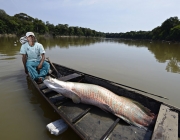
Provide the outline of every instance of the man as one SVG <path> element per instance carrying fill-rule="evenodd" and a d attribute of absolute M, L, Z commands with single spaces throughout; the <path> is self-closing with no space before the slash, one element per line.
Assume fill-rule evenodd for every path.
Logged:
<path fill-rule="evenodd" d="M 24 67 L 26 75 L 27 74 L 29 73 L 33 80 L 37 81 L 37 83 L 42 83 L 50 68 L 50 64 L 43 60 L 45 60 L 45 51 L 42 45 L 43 44 L 38 43 L 36 40 L 35 36 L 33 32 L 27 32 L 26 35 L 27 42 L 22 45 L 20 50 L 20 54 L 22 54 L 22 60 Z"/>

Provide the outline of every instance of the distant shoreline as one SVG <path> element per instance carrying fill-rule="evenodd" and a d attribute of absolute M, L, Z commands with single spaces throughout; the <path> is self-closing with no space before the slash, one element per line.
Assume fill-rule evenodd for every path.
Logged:
<path fill-rule="evenodd" d="M 101 37 L 93 37 L 79 36 L 69 36 L 61 35 L 63 36 L 57 35 L 59 36 L 55 36 L 55 38 L 70 38 L 68 37 L 73 38 L 103 38 Z M 1 37 L 4 38 L 2 37 L 16 38 L 21 37 L 16 35 L 17 34 L 0 34 L 0 39 Z M 173 41 L 159 40 L 146 39 L 142 39 L 143 40 L 147 40 L 150 41 L 151 44 L 153 41 L 160 41 L 170 43 L 180 43 L 179 41 Z M 53 36 L 49 34 L 45 34 L 43 35 L 37 35 L 36 34 L 37 38 L 43 38 L 41 37 L 48 39 L 49 38 L 53 38 Z M 123 38 L 108 38 L 104 37 L 107 39 L 116 39 L 131 40 L 141 40 L 141 39 L 131 39 L 127 38 L 129 39 Z"/>
<path fill-rule="evenodd" d="M 17 35 L 15 34 L 0 34 L 0 37 L 17 37 Z"/>
<path fill-rule="evenodd" d="M 82 36 L 67 36 L 69 35 L 65 36 L 67 35 L 61 35 L 63 36 L 57 35 L 59 36 L 54 36 L 57 38 L 61 38 L 59 37 L 65 38 L 69 37 L 76 38 L 80 38 L 78 37 L 84 38 L 88 38 L 90 37 Z M 0 37 L 19 37 L 21 36 L 17 36 L 16 34 L 0 34 Z M 38 37 L 51 38 L 53 37 L 53 36 L 49 34 L 45 34 L 43 35 L 35 35 Z M 92 38 L 91 36 L 90 38 Z M 97 38 L 96 36 L 95 38 Z M 22 34 L 22 36 L 23 36 L 23 35 Z M 101 37 L 100 36 L 100 38 L 101 38 Z"/>

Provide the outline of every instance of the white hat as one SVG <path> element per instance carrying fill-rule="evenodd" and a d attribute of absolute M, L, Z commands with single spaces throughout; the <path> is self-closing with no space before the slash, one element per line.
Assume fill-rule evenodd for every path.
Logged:
<path fill-rule="evenodd" d="M 26 34 L 26 38 L 27 37 L 31 35 L 35 37 L 34 33 L 32 32 L 27 32 Z"/>

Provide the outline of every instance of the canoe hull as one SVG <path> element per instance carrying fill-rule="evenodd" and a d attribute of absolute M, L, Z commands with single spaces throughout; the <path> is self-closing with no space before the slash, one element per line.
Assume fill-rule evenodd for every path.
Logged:
<path fill-rule="evenodd" d="M 68 125 L 83 139 L 103 139 L 107 138 L 116 140 L 123 139 L 143 139 L 150 140 L 157 130 L 154 130 L 155 125 L 145 130 L 128 124 L 122 120 L 117 118 L 116 116 L 110 113 L 105 112 L 98 108 L 90 105 L 79 103 L 81 104 L 74 104 L 71 100 L 64 97 L 56 92 L 52 91 L 48 89 L 43 84 L 39 85 L 34 81 L 30 78 L 32 82 L 38 90 L 39 92 L 44 98 Z M 100 78 L 63 66 L 53 63 L 55 67 L 59 72 L 59 73 L 63 75 L 60 79 L 64 81 L 70 81 L 75 82 L 88 83 L 98 85 L 104 87 L 109 90 L 120 96 L 122 96 L 136 101 L 140 103 L 151 110 L 154 114 L 159 114 L 160 108 L 162 104 L 170 108 L 175 109 L 178 115 L 178 127 L 179 125 L 179 109 L 161 102 L 155 99 L 154 99 L 144 95 L 146 94 L 141 91 L 135 90 L 128 87 L 128 88 L 119 84 Z M 56 72 L 54 71 L 51 76 L 56 76 Z M 177 134 L 179 137 L 179 129 Z"/>

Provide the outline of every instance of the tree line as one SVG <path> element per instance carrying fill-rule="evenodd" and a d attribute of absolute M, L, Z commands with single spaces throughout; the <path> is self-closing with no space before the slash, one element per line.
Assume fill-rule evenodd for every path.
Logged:
<path fill-rule="evenodd" d="M 155 40 L 176 41 L 180 41 L 180 20 L 176 17 L 171 17 L 163 22 L 161 25 L 157 27 L 150 31 L 132 31 L 124 33 L 108 33 L 100 32 L 87 28 L 70 26 L 67 24 L 62 24 L 54 25 L 52 24 L 48 21 L 44 22 L 38 18 L 34 18 L 24 13 L 15 14 L 14 16 L 9 16 L 4 10 L 0 9 L 0 34 L 15 34 L 19 36 L 24 34 L 24 33 L 28 31 L 32 31 L 38 34 L 43 34 L 41 35 L 47 34 L 47 33 L 52 35 L 53 36 L 75 36 L 96 37 L 116 38 L 133 39 L 146 39 Z"/>
<path fill-rule="evenodd" d="M 49 21 L 44 22 L 41 20 L 37 18 L 34 18 L 24 13 L 15 14 L 14 16 L 9 16 L 4 10 L 0 9 L 0 34 L 15 34 L 19 36 L 24 35 L 27 31 L 31 31 L 41 35 L 47 34 L 51 34 L 53 36 L 76 36 L 95 37 L 105 37 L 105 33 L 96 31 L 89 28 L 77 27 L 79 26 L 73 27 L 69 27 L 69 25 L 67 24 L 60 24 L 56 25 L 56 26 L 50 23 L 49 22 Z"/>
<path fill-rule="evenodd" d="M 180 19 L 179 21 L 178 17 L 170 17 L 161 24 L 161 26 L 159 26 L 150 31 L 132 31 L 124 33 L 106 33 L 106 37 L 109 38 L 116 38 L 133 39 L 144 39 L 157 40 L 174 41 L 180 41 Z"/>

